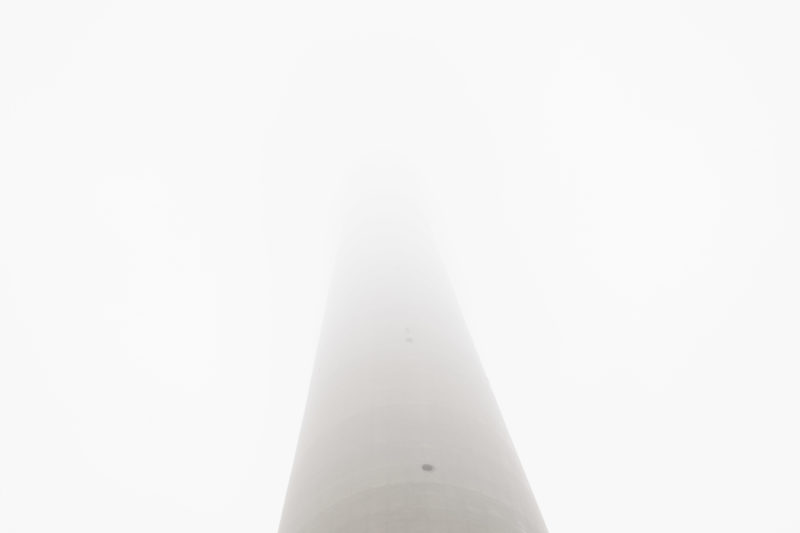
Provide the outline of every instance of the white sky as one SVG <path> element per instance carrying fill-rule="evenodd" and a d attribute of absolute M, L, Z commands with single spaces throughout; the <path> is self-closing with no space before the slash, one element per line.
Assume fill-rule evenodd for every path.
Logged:
<path fill-rule="evenodd" d="M 348 177 L 367 160 L 395 160 L 413 171 L 420 202 L 426 209 L 499 402 L 551 533 L 800 532 L 800 335 L 800 98 L 800 12 L 793 1 L 536 2 L 313 2 L 225 1 L 53 2 L 5 0 L 0 8 L 0 532 L 260 532 L 276 531 L 303 409 L 340 222 L 359 189 Z"/>

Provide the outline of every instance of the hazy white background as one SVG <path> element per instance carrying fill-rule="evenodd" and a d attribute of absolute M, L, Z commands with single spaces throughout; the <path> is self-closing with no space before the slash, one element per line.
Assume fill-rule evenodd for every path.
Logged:
<path fill-rule="evenodd" d="M 416 183 L 479 351 L 551 532 L 799 532 L 800 528 L 800 213 L 800 12 L 793 1 L 340 2 L 200 1 L 76 2 L 4 1 L 0 10 L 0 532 L 275 532 L 300 424 L 343 208 L 358 194 L 347 178 L 365 160 L 393 159 L 416 171 Z"/>

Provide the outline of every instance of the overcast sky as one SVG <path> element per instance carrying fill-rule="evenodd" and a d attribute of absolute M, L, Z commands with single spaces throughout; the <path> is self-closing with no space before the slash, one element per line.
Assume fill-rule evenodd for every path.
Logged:
<path fill-rule="evenodd" d="M 383 2 L 159 1 L 112 2 L 5 0 L 0 8 L 0 532 L 273 532 L 277 529 L 305 400 L 332 265 L 348 208 L 367 189 L 409 186 L 427 215 L 485 368 L 551 533 L 796 532 L 800 530 L 800 151 L 800 13 L 794 1 L 423 1 Z M 408 171 L 407 179 L 352 180 L 371 161 L 392 161 Z"/>

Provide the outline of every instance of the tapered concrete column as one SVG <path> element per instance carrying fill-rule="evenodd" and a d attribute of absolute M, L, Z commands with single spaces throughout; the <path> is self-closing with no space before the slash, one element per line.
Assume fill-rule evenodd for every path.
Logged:
<path fill-rule="evenodd" d="M 279 533 L 546 533 L 546 529 L 472 343 L 446 275 L 424 230 L 397 210 L 381 204 L 351 230 L 342 248 L 333 280 L 305 414 Z"/>

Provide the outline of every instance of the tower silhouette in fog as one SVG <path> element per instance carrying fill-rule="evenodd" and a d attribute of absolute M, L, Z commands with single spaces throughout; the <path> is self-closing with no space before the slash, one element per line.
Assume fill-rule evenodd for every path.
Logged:
<path fill-rule="evenodd" d="M 344 241 L 333 277 L 303 423 L 278 533 L 546 533 L 546 528 L 491 391 L 444 270 L 424 227 L 401 206 L 378 202 L 364 209 Z"/>

